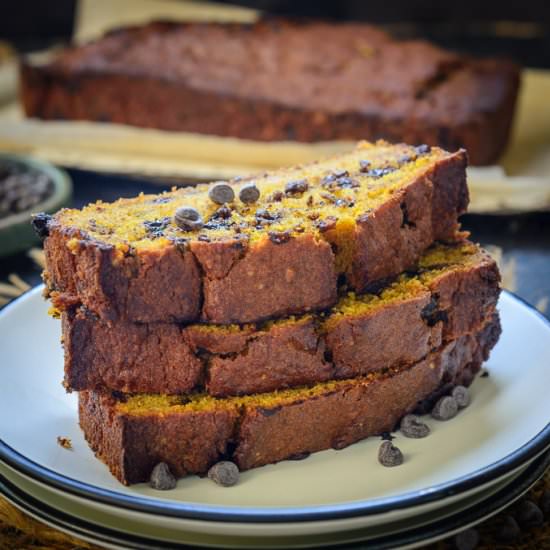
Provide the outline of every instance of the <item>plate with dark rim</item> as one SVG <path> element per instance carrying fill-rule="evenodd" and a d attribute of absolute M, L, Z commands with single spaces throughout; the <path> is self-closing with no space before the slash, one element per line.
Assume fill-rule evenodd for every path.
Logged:
<path fill-rule="evenodd" d="M 504 333 L 486 366 L 489 376 L 477 379 L 472 386 L 473 403 L 451 422 L 443 423 L 427 419 L 433 433 L 423 441 L 398 437 L 398 443 L 405 455 L 405 463 L 399 468 L 385 469 L 378 465 L 376 458 L 379 438 L 371 438 L 340 451 L 324 451 L 300 462 L 288 461 L 243 473 L 237 486 L 227 489 L 195 476 L 182 479 L 174 491 L 159 493 L 144 484 L 126 487 L 119 484 L 89 450 L 78 427 L 75 394 L 66 394 L 60 383 L 63 367 L 59 322 L 46 316 L 47 305 L 41 298 L 41 287 L 31 291 L 0 312 L 0 342 L 2 350 L 0 397 L 0 460 L 24 474 L 75 497 L 84 498 L 98 506 L 116 507 L 121 515 L 136 511 L 167 520 L 196 522 L 196 529 L 218 529 L 222 532 L 253 532 L 256 527 L 269 525 L 272 533 L 283 531 L 304 535 L 309 528 L 312 532 L 348 529 L 403 519 L 448 505 L 496 483 L 526 465 L 550 445 L 550 402 L 547 398 L 550 349 L 550 323 L 534 309 L 509 293 L 503 293 L 499 305 Z M 65 450 L 56 443 L 58 436 L 70 437 L 74 450 Z"/>
<path fill-rule="evenodd" d="M 258 535 L 252 538 L 219 536 L 201 533 L 170 530 L 160 526 L 153 527 L 143 522 L 119 519 L 82 505 L 77 506 L 70 500 L 63 498 L 63 493 L 57 495 L 48 488 L 0 466 L 0 493 L 21 510 L 56 529 L 83 539 L 109 548 L 170 550 L 194 548 L 198 545 L 217 546 L 227 548 L 299 548 L 327 546 L 342 549 L 357 550 L 366 548 L 365 543 L 373 550 L 413 548 L 436 542 L 474 525 L 492 516 L 508 506 L 530 489 L 544 474 L 550 464 L 550 453 L 546 452 L 534 461 L 512 480 L 498 484 L 491 490 L 462 501 L 443 511 L 439 510 L 375 528 L 366 528 L 338 533 L 269 539 Z"/>

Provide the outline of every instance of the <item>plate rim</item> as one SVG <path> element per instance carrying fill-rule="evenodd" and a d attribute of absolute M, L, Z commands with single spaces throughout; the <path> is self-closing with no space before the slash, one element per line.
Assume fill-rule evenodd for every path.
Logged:
<path fill-rule="evenodd" d="M 550 466 L 550 450 L 532 462 L 520 476 L 507 484 L 494 494 L 474 504 L 471 508 L 457 512 L 441 519 L 432 524 L 423 525 L 395 533 L 383 534 L 367 541 L 368 546 L 374 550 L 390 550 L 397 543 L 399 547 L 417 547 L 420 543 L 434 542 L 477 524 L 501 511 L 523 495 L 543 476 Z M 126 546 L 130 542 L 135 549 L 146 547 L 155 550 L 180 550 L 197 548 L 189 544 L 155 540 L 135 533 L 125 533 L 70 514 L 39 501 L 0 474 L 0 494 L 14 505 L 15 498 L 23 510 L 72 535 L 96 542 L 100 542 Z M 344 550 L 359 550 L 365 547 L 363 541 L 356 541 L 327 545 L 326 548 L 340 548 Z M 28 500 L 32 501 L 34 508 L 29 505 Z"/>
<path fill-rule="evenodd" d="M 408 508 L 439 500 L 462 493 L 496 479 L 540 454 L 550 446 L 550 421 L 538 434 L 511 453 L 493 463 L 464 476 L 427 488 L 409 492 L 401 495 L 344 503 L 312 506 L 267 508 L 197 504 L 163 500 L 121 493 L 111 489 L 106 489 L 66 476 L 39 464 L 15 450 L 0 438 L 0 460 L 30 477 L 63 491 L 98 502 L 147 513 L 207 521 L 218 521 L 248 523 L 283 523 L 338 519 L 377 514 Z M 525 300 L 503 288 L 502 294 L 533 315 L 550 331 L 550 320 Z M 0 311 L 0 317 L 4 316 L 22 301 L 42 291 L 43 285 L 39 285 L 23 294 Z"/>

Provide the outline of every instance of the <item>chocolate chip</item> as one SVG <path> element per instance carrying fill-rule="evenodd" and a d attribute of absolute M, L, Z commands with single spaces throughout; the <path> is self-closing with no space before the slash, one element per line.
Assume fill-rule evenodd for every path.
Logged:
<path fill-rule="evenodd" d="M 235 485 L 239 479 L 239 469 L 233 462 L 227 461 L 221 461 L 211 467 L 208 471 L 207 477 L 219 485 L 226 487 Z"/>
<path fill-rule="evenodd" d="M 258 219 L 272 221 L 276 219 L 276 215 L 270 212 L 266 209 L 258 209 L 255 214 L 255 217 Z"/>
<path fill-rule="evenodd" d="M 176 479 L 170 470 L 167 464 L 163 462 L 156 465 L 153 469 L 150 478 L 150 486 L 157 490 L 170 490 L 175 488 L 177 483 Z"/>
<path fill-rule="evenodd" d="M 422 422 L 420 420 L 416 415 L 409 414 L 404 417 L 401 421 L 400 425 L 400 429 L 402 433 L 405 437 L 412 438 L 424 438 L 430 434 L 430 430 L 429 426 Z"/>
<path fill-rule="evenodd" d="M 461 385 L 457 385 L 459 386 L 454 387 L 451 393 L 451 395 L 455 400 L 457 404 L 459 409 L 468 407 L 471 401 L 470 394 L 467 388 Z"/>
<path fill-rule="evenodd" d="M 204 223 L 199 213 L 195 208 L 191 207 L 185 207 L 185 206 L 177 209 L 174 216 L 174 220 L 177 226 L 185 231 L 195 230 L 203 227 Z"/>
<path fill-rule="evenodd" d="M 421 313 L 421 317 L 423 321 L 425 321 L 428 326 L 431 327 L 441 321 L 445 323 L 448 319 L 447 312 L 439 309 L 439 303 L 437 297 L 433 296 L 430 301 L 422 310 Z"/>
<path fill-rule="evenodd" d="M 51 219 L 51 216 L 43 212 L 32 215 L 31 224 L 35 232 L 40 239 L 46 238 L 49 234 L 49 228 L 48 226 Z"/>
<path fill-rule="evenodd" d="M 223 204 L 231 202 L 234 200 L 235 196 L 234 190 L 232 186 L 225 182 L 216 182 L 209 187 L 208 196 L 213 202 L 217 204 Z"/>
<path fill-rule="evenodd" d="M 171 221 L 169 217 L 162 217 L 164 218 L 153 220 L 147 220 L 143 222 L 143 224 L 149 234 L 149 236 L 153 238 L 163 236 L 164 231 Z M 95 230 L 97 231 L 97 227 Z"/>
<path fill-rule="evenodd" d="M 285 186 L 285 193 L 288 195 L 295 195 L 304 193 L 309 187 L 308 182 L 306 179 L 297 180 L 288 182 Z"/>
<path fill-rule="evenodd" d="M 542 494 L 539 501 L 539 506 L 541 509 L 544 515 L 546 516 L 550 515 L 550 490 L 545 490 Z"/>
<path fill-rule="evenodd" d="M 524 500 L 517 506 L 516 518 L 519 524 L 523 528 L 529 528 L 539 526 L 544 522 L 544 516 L 542 510 L 531 500 Z"/>
<path fill-rule="evenodd" d="M 479 533 L 475 528 L 471 528 L 457 534 L 454 539 L 455 546 L 457 550 L 474 550 L 479 545 L 480 539 Z"/>
<path fill-rule="evenodd" d="M 260 191 L 254 183 L 250 183 L 242 187 L 239 193 L 239 197 L 242 202 L 246 204 L 250 204 L 255 202 L 259 199 L 260 195 Z"/>
<path fill-rule="evenodd" d="M 310 195 L 307 200 L 307 203 L 306 203 L 308 207 L 312 207 L 314 203 L 314 199 L 313 195 Z"/>
<path fill-rule="evenodd" d="M 415 147 L 415 151 L 417 155 L 419 155 L 428 154 L 431 150 L 430 146 L 429 146 L 426 144 L 422 144 L 420 145 Z"/>
<path fill-rule="evenodd" d="M 396 170 L 396 168 L 394 167 L 389 166 L 387 167 L 379 168 L 375 168 L 371 169 L 366 172 L 367 176 L 372 177 L 377 179 L 382 177 Z"/>
<path fill-rule="evenodd" d="M 438 420 L 442 421 L 446 421 L 451 419 L 455 417 L 458 411 L 458 405 L 456 401 L 453 397 L 449 396 L 444 396 L 437 401 L 434 406 L 431 413 L 432 417 Z"/>
<path fill-rule="evenodd" d="M 274 192 L 271 198 L 272 198 L 272 201 L 276 202 L 280 202 L 284 197 L 284 193 L 281 191 L 278 191 Z"/>
<path fill-rule="evenodd" d="M 152 200 L 151 203 L 156 204 L 164 204 L 169 202 L 173 200 L 173 197 L 169 197 L 161 196 Z"/>
<path fill-rule="evenodd" d="M 347 170 L 343 169 L 337 169 L 332 172 L 332 173 L 336 179 L 338 179 L 349 175 L 349 173 Z"/>
<path fill-rule="evenodd" d="M 517 522 L 514 517 L 510 515 L 506 515 L 499 521 L 497 530 L 495 534 L 498 541 L 504 544 L 512 543 L 520 536 L 521 532 L 520 528 Z"/>
<path fill-rule="evenodd" d="M 400 465 L 403 463 L 403 455 L 399 448 L 398 448 L 391 443 L 391 441 L 384 441 L 380 446 L 378 454 L 378 459 L 381 464 L 386 467 L 392 467 Z"/>
<path fill-rule="evenodd" d="M 355 188 L 359 187 L 359 183 L 355 180 L 349 177 L 341 177 L 336 180 L 336 185 L 340 188 L 344 189 L 351 188 Z"/>
<path fill-rule="evenodd" d="M 395 435 L 394 437 L 390 432 L 383 432 L 381 435 L 381 439 L 384 441 L 391 441 L 395 439 Z"/>
<path fill-rule="evenodd" d="M 483 378 L 485 378 L 489 377 L 489 372 L 486 370 L 484 370 L 481 374 L 480 376 Z"/>
<path fill-rule="evenodd" d="M 272 242 L 276 244 L 282 244 L 288 242 L 291 238 L 291 233 L 288 231 L 284 231 L 280 232 L 269 232 L 269 237 Z"/>
<path fill-rule="evenodd" d="M 314 225 L 318 228 L 320 232 L 325 232 L 329 230 L 334 228 L 336 226 L 336 222 L 337 220 L 333 217 L 327 217 L 326 219 L 322 220 L 318 220 Z"/>
<path fill-rule="evenodd" d="M 309 457 L 311 453 L 309 452 L 302 452 L 300 453 L 296 453 L 288 457 L 287 460 L 298 461 L 303 460 Z"/>
<path fill-rule="evenodd" d="M 232 210 L 227 205 L 223 205 L 213 213 L 212 218 L 224 219 L 228 219 L 230 218 L 232 214 Z"/>
<path fill-rule="evenodd" d="M 360 160 L 359 163 L 360 166 L 359 171 L 364 173 L 369 171 L 371 164 L 371 162 L 367 160 Z"/>

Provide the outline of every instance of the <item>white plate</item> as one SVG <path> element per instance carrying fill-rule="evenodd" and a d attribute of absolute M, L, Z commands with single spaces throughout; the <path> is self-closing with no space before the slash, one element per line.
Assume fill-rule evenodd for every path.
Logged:
<path fill-rule="evenodd" d="M 73 500 L 51 488 L 17 473 L 0 462 L 0 492 L 23 511 L 57 529 L 108 548 L 136 548 L 161 549 L 190 548 L 185 544 L 239 548 L 302 548 L 337 545 L 341 549 L 345 543 L 350 548 L 365 549 L 364 543 L 358 546 L 354 542 L 368 543 L 368 549 L 398 548 L 412 548 L 447 537 L 496 513 L 527 491 L 543 474 L 550 463 L 550 453 L 547 452 L 507 482 L 500 482 L 492 487 L 460 502 L 428 514 L 423 514 L 410 519 L 384 525 L 339 533 L 293 537 L 272 538 L 259 535 L 252 537 L 239 537 L 217 536 L 207 532 L 201 533 L 187 532 L 183 529 L 166 528 L 139 520 L 120 519 L 111 515 L 108 504 L 102 512 L 90 507 L 83 498 L 76 506 Z"/>
<path fill-rule="evenodd" d="M 547 397 L 550 348 L 550 325 L 544 318 L 510 294 L 504 293 L 499 304 L 504 333 L 487 366 L 491 375 L 476 381 L 472 388 L 473 404 L 450 423 L 439 423 L 428 420 L 433 432 L 427 440 L 398 439 L 406 458 L 404 466 L 386 470 L 377 464 L 376 456 L 379 440 L 373 437 L 341 451 L 323 451 L 301 462 L 286 462 L 245 472 L 238 485 L 230 489 L 221 488 L 205 479 L 191 477 L 180 480 L 175 491 L 159 493 L 144 485 L 123 488 L 89 450 L 78 428 L 76 417 L 76 395 L 66 395 L 60 383 L 62 376 L 62 357 L 59 322 L 46 317 L 47 304 L 42 301 L 38 287 L 0 312 L 0 347 L 2 354 L 0 396 L 0 458 L 17 469 L 54 487 L 126 510 L 132 509 L 175 518 L 192 518 L 207 526 L 209 521 L 224 522 L 229 534 L 233 521 L 254 532 L 254 523 L 272 523 L 272 532 L 303 533 L 306 525 L 322 525 L 315 520 L 356 519 L 355 523 L 393 521 L 418 513 L 418 505 L 425 511 L 449 504 L 510 473 L 546 448 L 550 441 L 550 401 Z M 56 444 L 59 435 L 71 438 L 75 450 L 69 452 Z M 346 522 L 325 521 L 326 529 L 350 528 Z"/>

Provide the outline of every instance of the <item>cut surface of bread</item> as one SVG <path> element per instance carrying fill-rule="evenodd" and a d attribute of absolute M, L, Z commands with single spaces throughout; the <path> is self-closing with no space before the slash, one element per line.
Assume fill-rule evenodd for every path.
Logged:
<path fill-rule="evenodd" d="M 497 315 L 493 315 L 479 332 L 449 342 L 411 367 L 369 374 L 355 379 L 324 382 L 311 387 L 291 389 L 255 395 L 220 399 L 204 394 L 181 396 L 146 394 L 130 395 L 82 391 L 79 395 L 80 424 L 92 449 L 122 483 L 128 484 L 147 481 L 156 463 L 165 462 L 176 476 L 205 473 L 211 465 L 222 459 L 231 459 L 243 470 L 330 448 L 340 449 L 358 440 L 392 430 L 403 416 L 413 410 L 420 401 L 428 398 L 442 388 L 455 384 L 469 385 L 499 337 L 500 327 Z"/>
<path fill-rule="evenodd" d="M 450 245 L 433 245 L 421 258 L 415 270 L 404 274 L 375 294 L 346 294 L 327 312 L 246 325 L 180 325 L 172 323 L 142 323 L 120 322 L 109 324 L 82 307 L 62 313 L 63 338 L 65 353 L 65 386 L 71 390 L 113 390 L 127 392 L 175 394 L 201 390 L 218 397 L 263 392 L 329 380 L 355 377 L 391 366 L 411 365 L 444 343 L 478 330 L 495 308 L 499 293 L 499 273 L 495 262 L 481 249 L 469 241 Z"/>
<path fill-rule="evenodd" d="M 437 240 L 453 240 L 459 227 L 457 219 L 466 209 L 468 198 L 465 176 L 465 152 L 451 154 L 436 148 L 361 142 L 353 152 L 326 160 L 253 178 L 261 196 L 255 204 L 244 204 L 237 199 L 222 207 L 209 200 L 208 185 L 173 190 L 159 195 L 145 195 L 108 204 L 99 202 L 78 210 L 62 210 L 45 223 L 46 280 L 57 308 L 63 309 L 79 303 L 107 321 L 122 319 L 138 322 L 199 321 L 223 324 L 252 322 L 325 309 L 336 304 L 338 279 L 344 277 L 352 289 L 363 291 L 376 282 L 394 276 L 413 265 L 427 247 Z M 184 206 L 195 208 L 205 222 L 203 228 L 192 231 L 181 230 L 173 219 L 177 208 Z M 250 180 L 233 183 L 236 193 Z"/>

